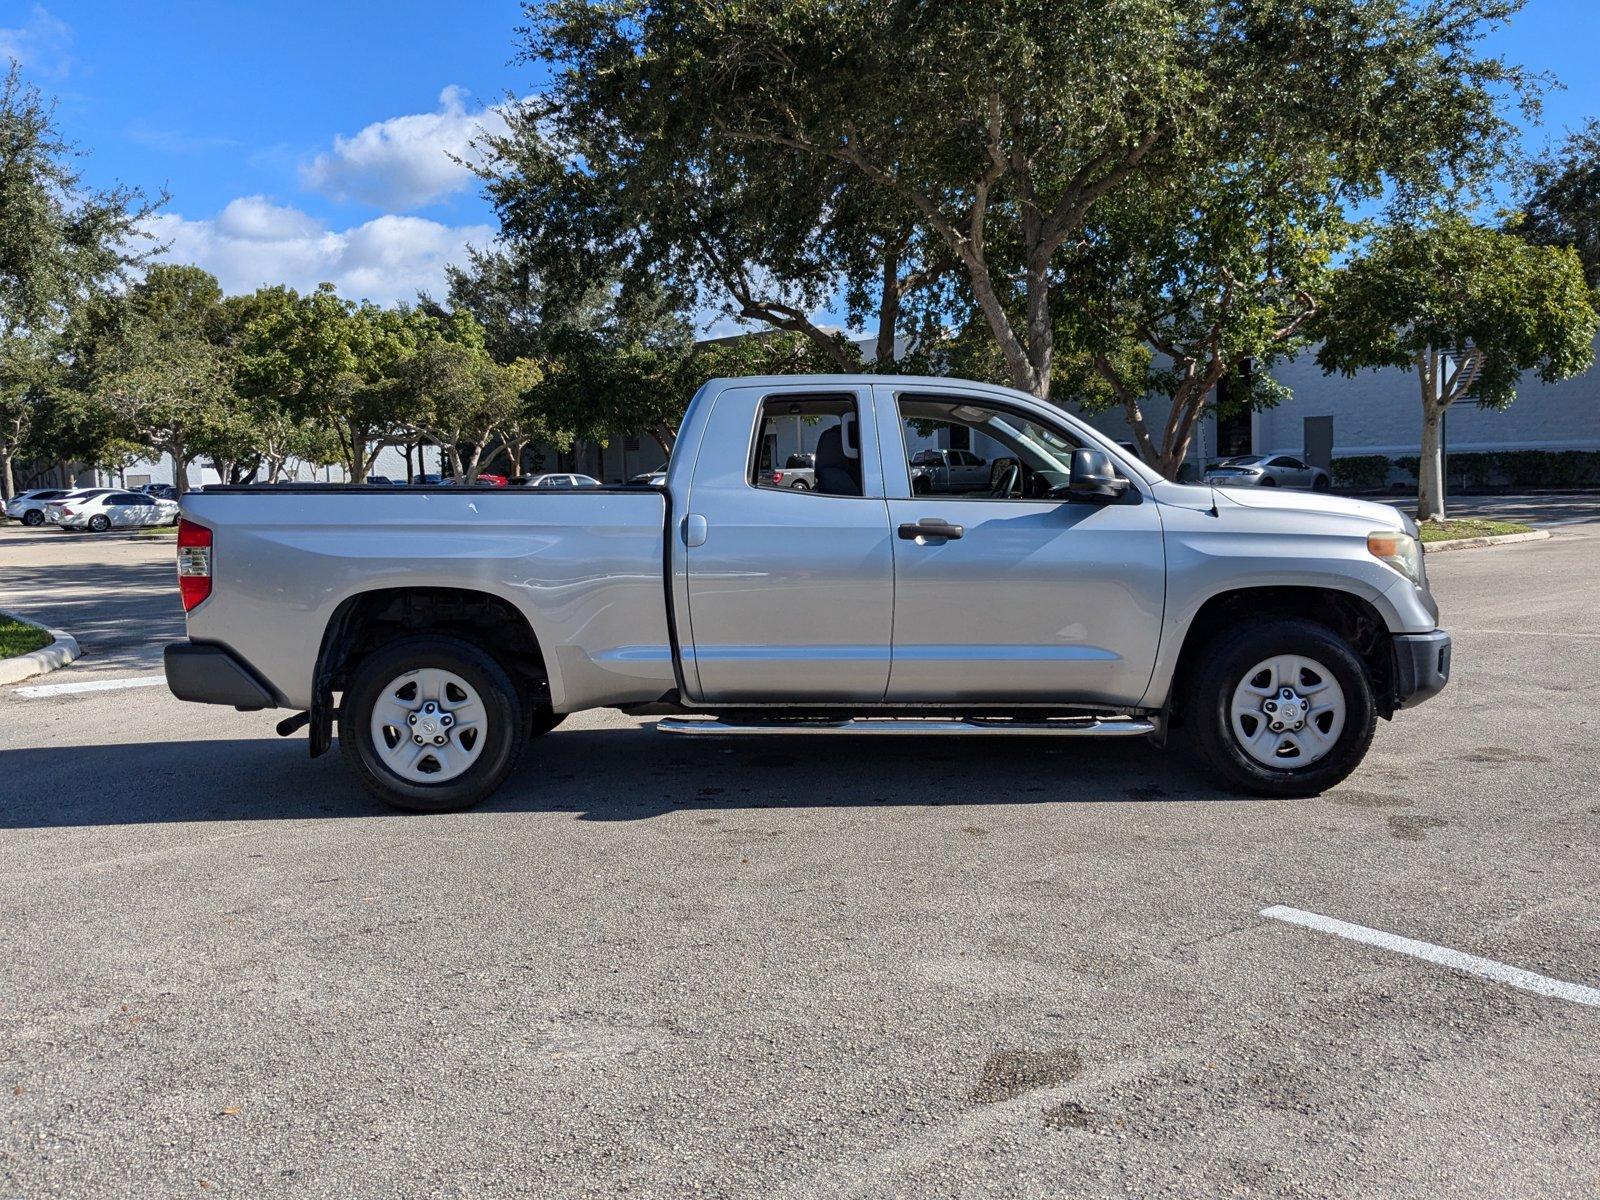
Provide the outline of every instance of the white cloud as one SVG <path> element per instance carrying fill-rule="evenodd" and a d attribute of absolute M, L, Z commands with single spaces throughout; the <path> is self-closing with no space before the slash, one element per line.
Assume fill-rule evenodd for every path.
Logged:
<path fill-rule="evenodd" d="M 213 219 L 190 219 L 174 213 L 160 213 L 149 220 L 148 229 L 158 241 L 169 244 L 164 256 L 168 261 L 192 263 L 214 273 L 227 293 L 244 293 L 264 285 L 284 283 L 303 291 L 331 281 L 343 296 L 386 304 L 415 298 L 419 291 L 443 294 L 445 265 L 464 260 L 467 245 L 485 247 L 492 242 L 496 231 L 489 225 L 450 226 L 413 216 L 386 215 L 338 232 L 300 209 L 274 203 L 263 195 L 235 198 Z"/>
<path fill-rule="evenodd" d="M 14 59 L 32 70 L 46 75 L 63 76 L 72 64 L 67 52 L 73 36 L 71 27 L 51 14 L 43 5 L 35 3 L 30 7 L 28 19 L 18 27 L 0 27 L 0 73 L 4 70 L 8 59 Z"/>
<path fill-rule="evenodd" d="M 482 133 L 501 134 L 507 128 L 502 114 L 492 107 L 474 113 L 466 110 L 466 91 L 453 85 L 440 92 L 438 112 L 405 115 L 370 124 L 351 137 L 335 136 L 333 151 L 321 153 L 300 169 L 303 185 L 339 200 L 354 200 L 393 211 L 421 207 L 472 186 L 475 178 L 470 169 L 455 159 L 472 157 L 471 142 Z"/>

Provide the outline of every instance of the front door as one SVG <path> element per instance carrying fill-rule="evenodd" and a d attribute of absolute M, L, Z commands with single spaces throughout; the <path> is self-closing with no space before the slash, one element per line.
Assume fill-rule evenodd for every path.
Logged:
<path fill-rule="evenodd" d="M 887 686 L 893 613 L 894 562 L 868 386 L 818 389 L 732 388 L 716 397 L 692 478 L 684 520 L 689 629 L 683 648 L 691 692 L 698 680 L 699 699 L 716 703 L 882 701 Z M 773 466 L 801 453 L 815 453 L 814 484 L 809 491 L 771 484 Z"/>
<path fill-rule="evenodd" d="M 947 704 L 969 702 L 1137 704 L 1148 687 L 1162 623 L 1165 571 L 1161 525 L 1152 496 L 1136 478 L 1122 501 L 1094 502 L 1053 498 L 1047 493 L 1066 484 L 1072 450 L 1083 441 L 1070 425 L 1008 401 L 880 384 L 876 390 L 895 564 L 893 655 L 887 697 L 891 702 Z M 994 464 L 993 479 L 963 495 L 912 495 L 902 447 L 943 424 L 967 427 L 976 454 Z"/>

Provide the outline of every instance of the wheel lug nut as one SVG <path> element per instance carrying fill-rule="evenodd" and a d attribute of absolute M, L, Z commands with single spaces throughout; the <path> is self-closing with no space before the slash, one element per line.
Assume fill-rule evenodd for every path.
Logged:
<path fill-rule="evenodd" d="M 445 739 L 442 735 L 434 737 L 435 744 L 441 745 L 445 743 Z"/>

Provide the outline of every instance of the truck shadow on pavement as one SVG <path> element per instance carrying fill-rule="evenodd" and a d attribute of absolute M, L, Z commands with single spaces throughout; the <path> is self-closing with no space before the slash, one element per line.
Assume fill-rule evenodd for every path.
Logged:
<path fill-rule="evenodd" d="M 1262 802 L 1219 790 L 1180 750 L 1161 750 L 1141 742 L 931 738 L 893 741 L 787 737 L 681 741 L 641 728 L 557 731 L 534 743 L 506 785 L 473 812 L 571 812 L 584 821 L 642 821 L 675 811 L 1057 803 Z M 307 757 L 304 740 L 275 738 L 14 749 L 0 753 L 0 828 L 19 829 L 213 821 L 322 819 L 399 815 L 359 789 L 335 751 L 315 762 Z"/>

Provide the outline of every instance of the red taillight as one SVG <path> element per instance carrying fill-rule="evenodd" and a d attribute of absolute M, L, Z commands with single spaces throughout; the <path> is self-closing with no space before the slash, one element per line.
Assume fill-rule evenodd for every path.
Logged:
<path fill-rule="evenodd" d="M 773 483 L 781 483 L 784 477 L 783 471 L 773 471 Z"/>
<path fill-rule="evenodd" d="M 59 511 L 60 515 L 64 517 L 69 517 L 74 515 L 74 510 L 63 506 Z"/>
<path fill-rule="evenodd" d="M 208 528 L 185 519 L 180 519 L 178 533 L 177 567 L 182 602 L 185 612 L 191 611 L 210 595 L 212 587 L 212 531 Z"/>

